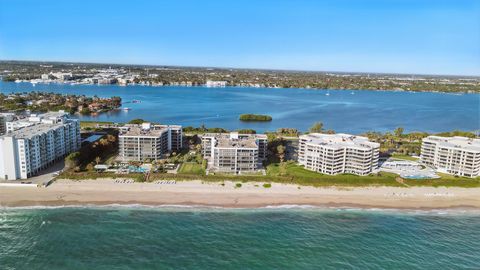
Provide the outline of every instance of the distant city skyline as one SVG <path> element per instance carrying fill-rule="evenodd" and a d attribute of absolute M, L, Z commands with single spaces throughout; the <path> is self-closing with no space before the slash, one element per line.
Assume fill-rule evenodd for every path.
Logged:
<path fill-rule="evenodd" d="M 0 60 L 22 60 L 181 66 L 348 72 L 452 75 L 480 75 L 480 1 L 468 0 L 451 1 L 411 0 L 381 1 L 377 0 L 357 1 L 349 0 L 331 1 L 296 1 L 278 0 L 225 2 L 217 0 L 205 1 L 184 0 L 155 3 L 146 0 L 126 1 L 70 1 L 66 2 L 23 0 L 16 1 L 0 0 Z"/>

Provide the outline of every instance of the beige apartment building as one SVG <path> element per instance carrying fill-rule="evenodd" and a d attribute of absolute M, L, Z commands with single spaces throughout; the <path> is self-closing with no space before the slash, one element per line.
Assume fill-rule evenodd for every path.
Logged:
<path fill-rule="evenodd" d="M 435 168 L 438 172 L 467 177 L 475 177 L 480 176 L 480 139 L 474 139 L 456 136 L 452 137 L 428 136 L 422 140 L 421 155 L 421 162 L 427 166 Z"/>
<path fill-rule="evenodd" d="M 149 160 L 154 161 L 165 158 L 165 154 L 172 152 L 181 150 L 183 143 L 182 127 L 177 125 L 153 125 L 149 123 L 145 123 L 141 125 L 127 125 L 120 129 L 119 140 L 119 156 L 120 160 L 125 162 L 130 161 L 144 161 Z"/>
<path fill-rule="evenodd" d="M 325 134 L 313 133 L 306 135 L 300 135 L 298 158 L 299 163 L 307 169 L 326 174 L 333 175 L 347 173 L 359 175 L 367 175 L 375 171 L 378 167 L 379 151 L 380 144 L 371 142 L 365 137 L 346 134 Z"/>
<path fill-rule="evenodd" d="M 235 173 L 239 173 L 258 170 L 262 165 L 262 161 L 266 158 L 267 146 L 267 136 L 263 134 L 238 134 L 236 131 L 231 133 L 218 133 L 206 134 L 202 136 L 202 153 L 204 158 L 208 160 L 208 169 L 211 171 Z"/>

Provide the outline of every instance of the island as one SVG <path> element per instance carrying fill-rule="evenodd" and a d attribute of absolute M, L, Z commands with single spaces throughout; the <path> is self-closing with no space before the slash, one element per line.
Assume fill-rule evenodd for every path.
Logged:
<path fill-rule="evenodd" d="M 272 121 L 272 117 L 268 115 L 252 114 L 241 114 L 239 118 L 239 120 L 244 121 L 256 121 L 265 122 Z"/>

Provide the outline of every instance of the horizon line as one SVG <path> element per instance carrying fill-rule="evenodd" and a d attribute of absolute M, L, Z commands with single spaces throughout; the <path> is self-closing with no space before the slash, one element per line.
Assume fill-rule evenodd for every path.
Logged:
<path fill-rule="evenodd" d="M 446 77 L 467 77 L 480 78 L 480 74 L 478 75 L 463 75 L 441 74 L 417 73 L 402 73 L 380 72 L 356 71 L 336 71 L 314 70 L 281 69 L 276 69 L 244 67 L 226 67 L 204 66 L 173 65 L 165 64 L 144 64 L 122 63 L 118 63 L 96 62 L 68 61 L 60 60 L 62 61 L 54 60 L 26 60 L 4 59 L 0 59 L 0 62 L 22 62 L 45 63 L 79 64 L 109 65 L 137 66 L 152 67 L 167 67 L 190 68 L 208 69 L 237 70 L 267 71 L 290 72 L 321 73 L 355 74 L 380 75 L 392 75 L 415 76 L 423 76 Z"/>

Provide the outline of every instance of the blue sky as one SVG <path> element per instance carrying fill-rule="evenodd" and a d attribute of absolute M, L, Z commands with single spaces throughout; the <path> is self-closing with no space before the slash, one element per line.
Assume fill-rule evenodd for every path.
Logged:
<path fill-rule="evenodd" d="M 289 0 L 239 0 L 235 1 L 217 0 L 124 1 L 102 0 L 72 0 L 66 1 L 44 0 L 0 0 L 0 60 L 40 60 L 202 66 L 260 68 L 330 71 L 386 72 L 437 74 L 480 75 L 480 0 L 364 0 Z"/>

